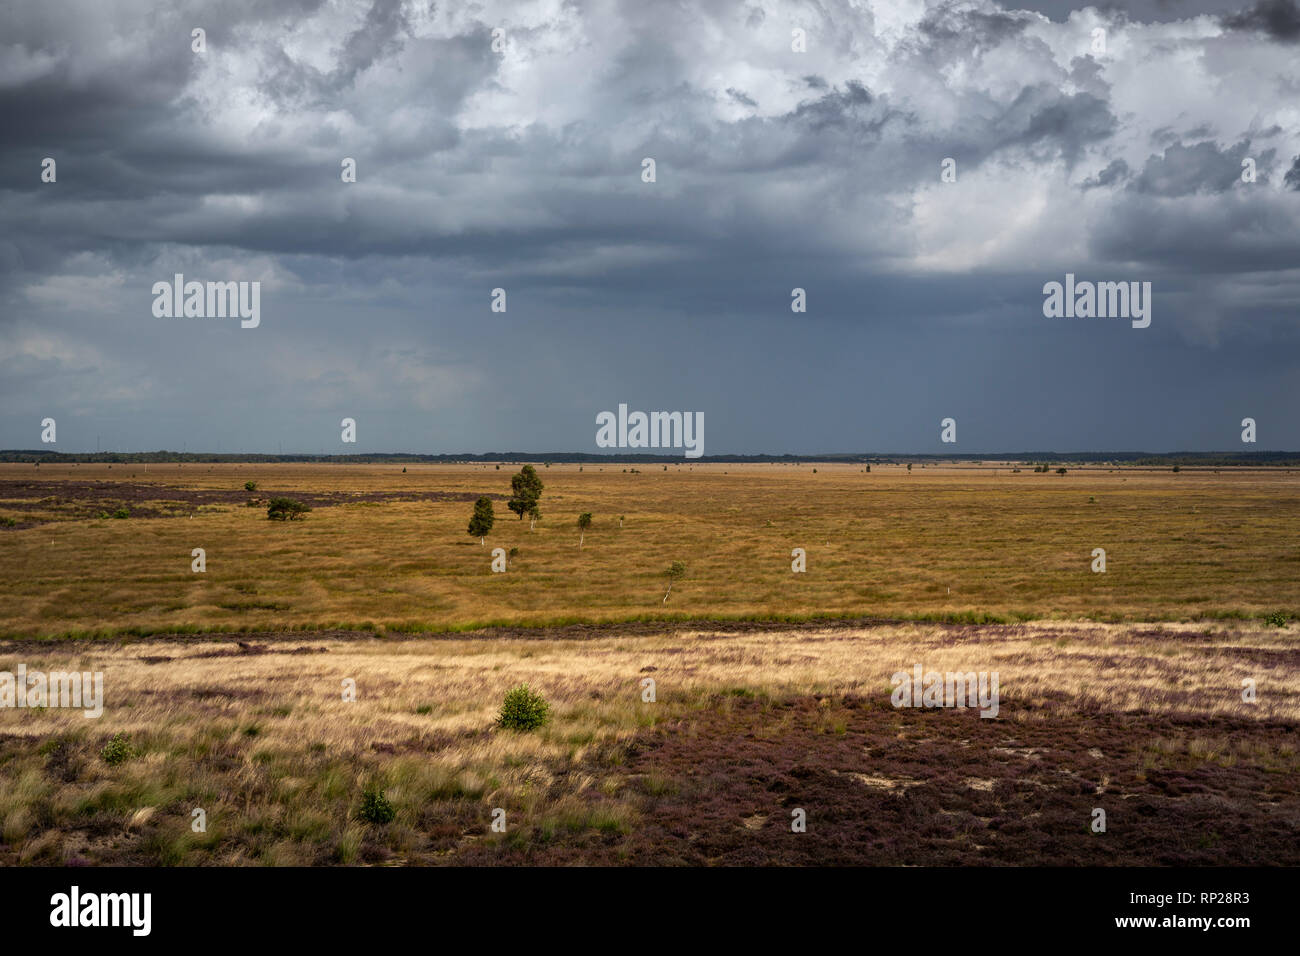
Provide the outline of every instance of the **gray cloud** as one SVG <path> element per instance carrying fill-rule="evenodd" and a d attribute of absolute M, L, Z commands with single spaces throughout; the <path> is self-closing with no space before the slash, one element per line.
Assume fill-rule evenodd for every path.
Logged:
<path fill-rule="evenodd" d="M 1293 190 L 1300 190 L 1300 155 L 1297 155 L 1293 160 L 1291 167 L 1287 171 L 1284 178 L 1285 184 Z"/>
<path fill-rule="evenodd" d="M 1028 10 L 982 0 L 870 11 L 835 0 L 812 7 L 721 2 L 664 14 L 632 2 L 461 7 L 383 0 L 366 5 L 85 2 L 57 21 L 29 6 L 9 11 L 0 68 L 0 217 L 21 225 L 0 239 L 0 446 L 31 446 L 33 417 L 66 415 L 70 444 L 99 432 L 139 447 L 330 448 L 343 413 L 361 421 L 362 450 L 590 449 L 595 411 L 621 402 L 707 412 L 711 451 L 938 450 L 935 422 L 952 413 L 987 447 L 1225 447 L 1215 415 L 1249 404 L 1283 444 L 1300 445 L 1300 426 L 1284 407 L 1296 369 L 1300 166 L 1273 170 L 1278 157 L 1300 153 L 1285 98 L 1259 93 L 1300 87 L 1295 60 L 1245 22 L 1220 26 L 1211 3 L 1152 2 L 1123 14 L 1041 3 Z M 1041 316 L 1041 286 L 1064 272 L 1154 281 L 1158 313 L 1150 334 L 1052 324 Z M 151 317 L 151 284 L 174 275 L 263 281 L 263 325 L 255 331 Z M 1147 412 L 1126 417 L 1088 401 L 1090 383 L 1128 375 L 1122 397 Z M 1110 53 L 1089 49 L 1093 23 L 1108 26 Z M 1240 183 L 1240 160 L 1251 155 L 1262 172 L 1254 185 Z M 189 29 L 208 29 L 208 53 L 190 52 Z M 790 289 L 807 289 L 809 313 L 790 313 Z M 58 158 L 58 183 L 38 181 L 44 156 Z M 508 289 L 508 313 L 487 310 L 494 287 Z M 340 182 L 341 158 L 357 159 L 358 183 Z M 808 53 L 790 51 L 794 25 L 808 30 Z M 1026 388 L 1052 397 L 1027 417 Z M 656 159 L 657 182 L 640 181 L 643 158 Z M 1206 412 L 1179 419 L 1177 395 Z M 943 160 L 956 160 L 956 182 L 940 181 Z M 496 26 L 509 38 L 504 54 L 490 49 Z"/>
<path fill-rule="evenodd" d="M 988 12 L 971 9 L 957 0 L 934 6 L 918 24 L 918 30 L 931 43 L 943 46 L 948 53 L 954 55 L 974 55 L 1021 34 L 1029 22 L 1025 17 L 1001 12 Z"/>
<path fill-rule="evenodd" d="M 1123 181 L 1129 176 L 1129 166 L 1123 159 L 1116 159 L 1095 175 L 1084 181 L 1082 188 L 1089 189 L 1114 185 Z"/>
<path fill-rule="evenodd" d="M 1223 17 L 1223 22 L 1227 27 L 1238 30 L 1260 31 L 1277 40 L 1289 43 L 1300 42 L 1300 7 L 1295 0 L 1259 0 L 1254 6 L 1236 13 Z"/>
<path fill-rule="evenodd" d="M 1183 196 L 1205 191 L 1221 193 L 1242 182 L 1242 162 L 1250 153 L 1250 142 L 1243 141 L 1221 151 L 1215 143 L 1207 141 L 1187 146 L 1179 143 L 1169 146 L 1160 156 L 1152 155 L 1132 183 L 1131 188 L 1139 192 L 1162 196 Z M 1275 151 L 1270 149 L 1254 156 L 1258 165 L 1266 166 L 1274 159 Z"/>
<path fill-rule="evenodd" d="M 1009 145 L 1046 146 L 1050 152 L 1058 152 L 1072 162 L 1078 158 L 1085 146 L 1104 139 L 1114 131 L 1117 124 L 1106 103 L 1090 93 L 1063 94 L 1060 90 L 1041 84 L 1023 90 L 995 125 L 1001 142 Z"/>

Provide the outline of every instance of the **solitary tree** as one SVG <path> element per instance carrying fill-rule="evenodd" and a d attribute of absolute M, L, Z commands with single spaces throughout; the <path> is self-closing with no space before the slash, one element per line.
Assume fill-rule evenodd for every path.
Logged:
<path fill-rule="evenodd" d="M 269 501 L 267 512 L 269 520 L 297 520 L 301 518 L 308 512 L 312 510 L 310 506 L 296 500 L 285 497 L 274 497 Z"/>
<path fill-rule="evenodd" d="M 526 514 L 530 514 L 535 510 L 544 486 L 534 467 L 526 464 L 520 471 L 512 477 L 512 496 L 508 503 L 509 509 L 517 514 L 521 520 Z"/>
<path fill-rule="evenodd" d="M 480 537 L 481 545 L 485 544 L 485 535 L 490 532 L 495 519 L 491 500 L 485 496 L 480 496 L 475 503 L 474 510 L 468 526 L 467 534 Z"/>
<path fill-rule="evenodd" d="M 578 525 L 580 529 L 580 549 L 582 548 L 585 537 L 585 530 L 591 526 L 592 520 L 592 514 L 588 512 L 579 515 L 578 520 Z"/>
<path fill-rule="evenodd" d="M 666 572 L 669 579 L 668 587 L 662 603 L 666 603 L 671 590 L 673 580 L 677 579 L 683 576 L 686 569 L 684 563 L 679 561 L 673 561 Z"/>

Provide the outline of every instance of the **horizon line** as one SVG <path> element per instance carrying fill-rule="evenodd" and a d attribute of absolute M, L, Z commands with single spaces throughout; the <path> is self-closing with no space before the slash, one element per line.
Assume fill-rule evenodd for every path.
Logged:
<path fill-rule="evenodd" d="M 1184 457 L 1191 458 L 1215 457 L 1236 459 L 1300 457 L 1300 451 L 1269 449 L 1255 451 L 1191 450 L 1156 452 L 1141 450 L 1077 450 L 1071 451 L 1035 450 L 961 452 L 825 452 L 808 454 L 760 452 L 715 454 L 689 458 L 684 455 L 653 451 L 615 454 L 569 451 L 534 452 L 506 451 L 441 453 L 398 451 L 381 451 L 328 453 L 304 451 L 286 452 L 155 450 L 111 450 L 67 452 L 48 449 L 0 449 L 0 462 L 12 463 L 15 456 L 47 458 L 106 458 L 116 456 L 219 459 L 231 461 L 259 459 L 365 459 L 369 458 L 426 460 L 559 461 L 570 462 L 593 461 L 642 461 L 696 463 L 750 460 L 841 461 L 871 462 L 896 459 L 975 460 L 1053 458 L 1072 458 L 1093 460 Z"/>

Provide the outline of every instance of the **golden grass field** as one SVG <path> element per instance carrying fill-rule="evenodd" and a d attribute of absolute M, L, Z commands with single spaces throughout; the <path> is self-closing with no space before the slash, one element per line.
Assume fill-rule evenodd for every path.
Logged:
<path fill-rule="evenodd" d="M 103 671 L 108 707 L 97 721 L 68 710 L 0 711 L 0 862 L 295 864 L 342 862 L 748 862 L 782 855 L 785 862 L 818 862 L 817 853 L 855 853 L 841 862 L 998 862 L 990 847 L 1013 839 L 1013 820 L 1039 821 L 1013 845 L 1047 863 L 1054 839 L 1079 861 L 1132 862 L 1156 830 L 1174 851 L 1195 853 L 1214 828 L 1230 843 L 1235 818 L 1253 813 L 1270 829 L 1242 848 L 1249 855 L 1292 840 L 1283 860 L 1297 857 L 1300 826 L 1300 672 L 1295 629 L 1048 623 L 1013 627 L 922 624 L 736 631 L 658 628 L 602 637 L 321 638 L 246 645 L 208 639 L 11 645 L 0 667 Z M 890 674 L 919 662 L 929 669 L 998 670 L 1002 699 L 1000 719 L 986 721 L 972 712 L 896 711 L 889 706 Z M 522 681 L 543 693 L 554 709 L 550 723 L 534 734 L 496 730 L 492 721 L 504 691 Z M 369 783 L 384 789 L 398 816 L 381 828 L 357 820 L 359 793 Z M 127 734 L 138 756 L 118 766 L 105 766 L 97 751 L 119 731 Z M 807 808 L 812 840 L 792 844 L 780 821 L 787 805 Z M 854 830 L 905 811 L 928 816 L 895 834 Z M 1105 840 L 1088 831 L 1089 812 L 1107 806 L 1113 822 Z M 682 818 L 702 839 L 674 840 L 664 818 Z M 1258 702 L 1243 704 L 1239 689 L 1245 677 L 1258 682 Z M 494 808 L 506 810 L 506 833 L 489 830 Z M 208 814 L 205 834 L 190 828 L 194 807 Z M 642 701 L 642 679 L 656 679 L 656 702 Z M 356 681 L 357 700 L 343 701 L 343 679 Z M 1066 816 L 1065 833 L 1053 832 L 1053 813 Z M 1211 831 L 1196 831 L 1198 815 L 1209 818 Z M 693 750 L 655 755 L 664 744 Z"/>
<path fill-rule="evenodd" d="M 966 466 L 800 465 L 538 466 L 546 486 L 535 532 L 505 508 L 513 465 L 113 465 L 0 465 L 0 670 L 103 672 L 104 716 L 57 708 L 0 709 L 0 864 L 1019 864 L 1300 864 L 1300 477 L 1281 470 L 1165 471 L 1089 468 L 1044 475 L 989 462 Z M 962 708 L 894 708 L 889 676 L 917 664 L 928 670 L 998 671 L 1002 702 L 996 720 Z M 506 731 L 493 723 L 507 689 L 526 682 L 550 702 L 551 720 L 535 732 Z M 273 522 L 245 500 L 280 494 L 321 499 L 303 522 Z M 501 495 L 486 548 L 465 532 L 474 496 Z M 360 810 L 365 789 L 383 791 L 397 815 L 390 823 L 367 822 Z M 505 574 L 490 573 L 491 548 L 519 549 Z M 102 749 L 121 733 L 130 759 L 109 764 Z M 670 562 L 688 567 L 664 603 Z M 793 547 L 807 549 L 807 573 L 790 572 Z M 1107 573 L 1090 571 L 1094 547 L 1107 549 Z M 191 549 L 206 549 L 207 572 L 191 572 Z M 580 550 L 576 516 L 596 516 Z M 1105 834 L 1089 828 L 1098 807 L 1109 815 Z M 807 832 L 790 830 L 794 810 L 807 812 Z M 206 813 L 206 831 L 191 828 L 195 807 Z M 505 832 L 489 828 L 496 809 L 505 811 Z M 402 496 L 460 496 L 463 500 L 393 500 Z M 356 681 L 357 700 L 343 700 L 344 680 Z"/>
<path fill-rule="evenodd" d="M 0 516 L 29 524 L 0 530 L 0 630 L 15 637 L 334 628 L 439 631 L 488 625 L 668 619 L 859 617 L 1010 621 L 1041 618 L 1139 620 L 1300 614 L 1300 476 L 1280 470 L 1168 471 L 1073 469 L 1063 477 L 989 463 L 968 467 L 873 466 L 870 475 L 851 465 L 655 465 L 635 474 L 616 466 L 538 466 L 546 486 L 535 532 L 496 501 L 497 520 L 486 549 L 466 534 L 470 501 L 372 501 L 317 507 L 303 522 L 272 522 L 241 498 L 313 492 L 353 494 L 441 492 L 508 495 L 514 466 L 386 465 L 0 465 Z M 184 505 L 169 518 L 87 519 L 54 492 L 15 508 L 13 482 L 127 482 L 165 500 L 168 487 L 241 496 L 238 502 Z M 520 549 L 505 574 L 490 573 L 490 548 Z M 688 569 L 665 605 L 666 566 L 680 560 Z M 581 551 L 575 518 L 584 510 L 596 516 Z M 807 550 L 807 573 L 791 574 L 791 549 Z M 206 549 L 207 573 L 191 573 L 191 550 Z M 1091 573 L 1091 552 L 1106 549 L 1107 573 Z M 254 496 L 241 491 L 247 479 L 259 483 Z"/>

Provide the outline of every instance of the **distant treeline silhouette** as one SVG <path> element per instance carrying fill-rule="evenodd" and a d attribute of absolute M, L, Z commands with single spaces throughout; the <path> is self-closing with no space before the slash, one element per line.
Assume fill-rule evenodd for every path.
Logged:
<path fill-rule="evenodd" d="M 1101 465 L 1109 464 L 1148 467 L 1261 467 L 1300 467 L 1300 452 L 1272 451 L 1230 452 L 1048 452 L 1044 451 L 955 454 L 866 454 L 836 453 L 817 455 L 711 455 L 685 461 L 680 454 L 601 454 L 570 452 L 506 452 L 475 454 L 444 454 L 386 453 L 338 455 L 176 452 L 172 451 L 71 453 L 42 450 L 0 450 L 0 463 L 96 463 L 125 464 L 182 463 L 311 463 L 334 464 L 503 463 L 569 463 L 624 464 L 660 463 L 684 466 L 703 463 L 846 463 L 855 464 L 954 463 L 982 463 L 994 467 L 1002 465 L 1030 465 L 1048 462 Z"/>

